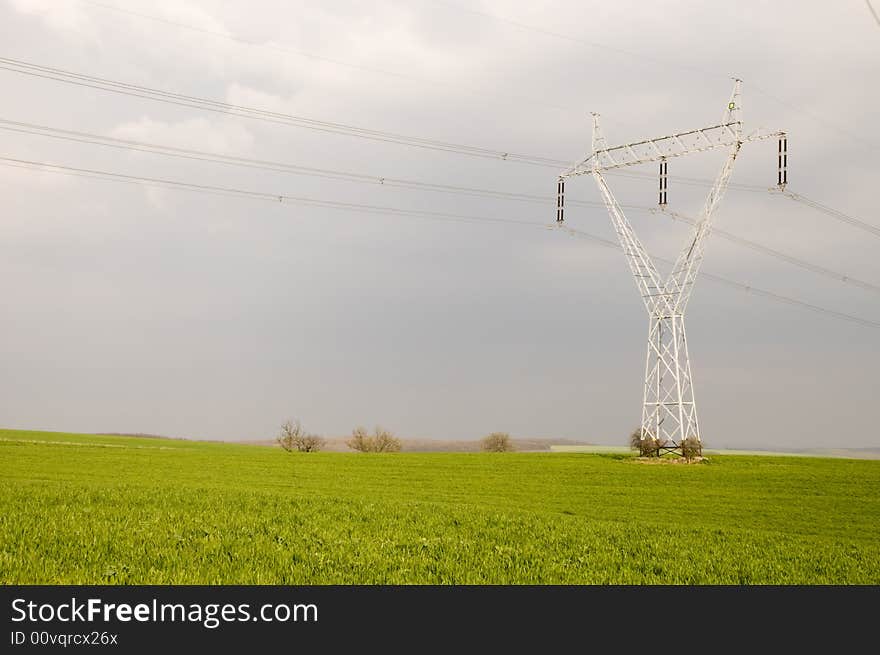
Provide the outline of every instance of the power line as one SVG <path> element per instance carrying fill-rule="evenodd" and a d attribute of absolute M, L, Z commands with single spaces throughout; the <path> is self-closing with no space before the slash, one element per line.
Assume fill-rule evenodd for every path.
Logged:
<path fill-rule="evenodd" d="M 625 55 L 629 57 L 649 61 L 658 66 L 667 67 L 672 66 L 692 72 L 696 72 L 707 77 L 717 79 L 722 77 L 716 73 L 698 67 L 671 61 L 642 53 L 638 53 L 604 43 L 593 41 L 570 35 L 530 25 L 505 17 L 464 6 L 444 0 L 428 0 L 434 4 L 440 4 L 459 11 L 476 15 L 513 26 L 522 30 L 529 31 L 564 40 L 588 46 L 597 49 L 602 49 Z"/>
<path fill-rule="evenodd" d="M 570 161 L 439 141 L 423 137 L 414 137 L 297 116 L 156 89 L 83 74 L 12 59 L 0 57 L 0 69 L 22 74 L 134 97 L 246 118 L 363 138 L 443 151 L 462 155 L 505 160 L 552 168 L 557 170 L 571 166 Z M 712 182 L 704 179 L 670 176 L 676 181 L 684 184 L 711 186 Z M 635 172 L 623 173 L 617 172 L 617 176 L 644 179 L 655 179 L 653 175 Z M 744 184 L 730 185 L 734 189 L 765 192 L 765 187 Z"/>
<path fill-rule="evenodd" d="M 415 147 L 431 149 L 463 155 L 517 162 L 557 169 L 570 167 L 570 161 L 489 149 L 483 147 L 449 143 L 422 137 L 413 137 L 291 115 L 146 87 L 6 58 L 0 57 L 0 69 L 89 88 L 197 109 L 274 123 L 292 125 L 304 128 Z M 686 185 L 711 186 L 712 180 L 679 176 L 670 176 L 675 182 Z M 733 182 L 729 187 L 744 191 L 765 192 L 766 187 Z M 654 175 L 636 172 L 614 172 L 615 176 L 654 180 Z"/>
<path fill-rule="evenodd" d="M 246 199 L 316 206 L 355 212 L 409 217 L 429 220 L 453 222 L 510 224 L 545 229 L 561 229 L 576 237 L 586 239 L 604 246 L 620 249 L 619 243 L 579 230 L 544 224 L 532 221 L 468 215 L 351 203 L 247 190 L 225 186 L 197 184 L 168 179 L 137 176 L 93 169 L 88 169 L 8 157 L 0 157 L 0 164 L 33 171 L 40 170 L 56 173 L 133 184 L 139 184 L 209 194 L 237 197 Z M 711 274 L 705 274 L 710 278 L 720 283 L 770 299 L 869 327 L 880 329 L 880 322 L 870 320 L 818 306 Z M 657 260 L 672 264 L 671 260 L 656 258 Z"/>
<path fill-rule="evenodd" d="M 880 149 L 880 144 L 870 142 L 865 139 L 864 136 L 853 132 L 802 106 L 799 106 L 783 99 L 767 91 L 758 85 L 750 82 L 750 88 L 758 93 L 791 110 L 800 113 L 804 115 L 826 128 L 831 129 L 842 135 L 847 137 L 860 146 L 872 150 L 876 150 Z"/>
<path fill-rule="evenodd" d="M 420 83 L 442 84 L 451 88 L 461 89 L 460 81 L 454 84 L 434 80 L 429 82 L 421 77 L 390 70 L 357 64 L 270 43 L 253 41 L 228 33 L 202 28 L 189 24 L 92 0 L 77 0 L 83 4 L 175 27 L 226 39 L 250 47 L 260 47 L 353 69 Z M 511 19 L 442 0 L 429 0 L 437 4 L 442 4 L 469 13 L 512 25 L 518 28 L 586 45 L 593 48 L 604 49 L 634 58 L 646 60 L 663 67 L 673 66 L 691 72 L 695 72 L 707 77 L 716 78 L 717 74 L 702 68 L 641 53 L 634 52 L 614 46 L 528 25 Z M 837 131 L 869 148 L 877 148 L 875 144 L 866 143 L 863 138 L 811 111 L 794 105 L 753 84 L 755 91 L 784 106 L 803 113 L 815 121 Z M 569 107 L 542 102 L 536 102 L 530 98 L 506 96 L 521 103 L 528 103 L 570 112 L 575 110 Z M 869 0 L 865 0 L 872 14 L 880 25 L 880 19 Z"/>
<path fill-rule="evenodd" d="M 207 185 L 160 178 L 132 175 L 94 169 L 81 168 L 9 157 L 0 157 L 0 162 L 4 162 L 15 167 L 52 172 L 112 181 L 141 184 L 157 187 L 274 202 L 299 204 L 378 214 L 396 215 L 437 220 L 517 224 L 538 227 L 545 227 L 533 221 L 486 217 L 423 210 L 398 208 L 328 200 L 274 193 L 246 190 L 220 185 Z"/>
<path fill-rule="evenodd" d="M 133 151 L 265 170 L 401 188 L 408 188 L 440 192 L 496 198 L 546 204 L 551 201 L 552 197 L 505 191 L 434 183 L 391 177 L 299 165 L 182 148 L 64 129 L 0 118 L 0 129 L 12 132 Z M 572 204 L 595 207 L 605 206 L 596 201 L 571 200 Z M 648 210 L 649 208 L 632 205 L 626 205 L 632 209 Z"/>
<path fill-rule="evenodd" d="M 334 65 L 422 84 L 440 85 L 461 90 L 462 86 L 459 82 L 453 83 L 433 80 L 429 81 L 417 76 L 381 68 L 372 67 L 306 52 L 301 50 L 270 43 L 251 40 L 229 33 L 198 27 L 190 24 L 116 6 L 92 0 L 77 0 L 81 3 L 95 7 L 195 32 L 229 40 L 248 47 L 264 48 Z M 572 108 L 543 102 L 537 102 L 528 98 L 506 95 L 507 99 L 522 103 L 527 103 L 569 112 L 576 111 Z M 475 91 L 482 92 L 482 89 L 471 88 Z"/>
<path fill-rule="evenodd" d="M 721 284 L 775 301 L 798 307 L 862 325 L 868 327 L 880 329 L 880 321 L 875 321 L 830 309 L 732 280 L 710 273 L 702 272 L 703 276 Z M 617 242 L 565 226 L 559 227 L 574 237 L 588 240 L 603 246 L 623 250 Z M 651 255 L 653 259 L 673 266 L 675 261 Z"/>
<path fill-rule="evenodd" d="M 92 0 L 76 0 L 80 3 L 107 10 L 195 32 L 230 40 L 243 45 L 254 47 L 261 47 L 299 56 L 317 61 L 321 61 L 361 71 L 369 72 L 414 81 L 423 81 L 418 78 L 401 73 L 352 63 L 270 43 L 254 41 L 229 33 L 198 27 L 190 24 L 161 17 Z"/>
<path fill-rule="evenodd" d="M 850 225 L 879 237 L 880 237 L 880 227 L 871 224 L 832 208 L 798 194 L 786 190 L 782 191 L 773 191 L 773 193 L 778 193 L 792 200 L 817 210 L 843 223 Z"/>
<path fill-rule="evenodd" d="M 280 124 L 415 147 L 447 152 L 467 156 L 512 161 L 559 170 L 570 166 L 570 162 L 544 157 L 514 153 L 475 146 L 449 143 L 422 137 L 408 136 L 320 120 L 301 117 L 140 86 L 39 65 L 12 59 L 0 57 L 0 69 L 75 85 L 202 110 Z M 790 198 L 809 205 L 841 221 L 880 236 L 880 229 L 844 213 L 786 191 Z M 767 188 L 756 185 L 730 184 L 730 188 L 766 193 Z M 711 181 L 694 178 L 673 178 L 681 184 L 706 185 L 711 186 Z M 623 173 L 617 172 L 618 176 L 645 179 L 654 179 L 653 175 L 635 172 Z"/>
<path fill-rule="evenodd" d="M 880 293 L 880 285 L 867 282 L 851 276 L 792 256 L 764 245 L 738 236 L 734 234 L 712 226 L 710 233 L 731 242 L 786 262 L 817 274 L 876 293 Z M 651 212 L 664 214 L 675 220 L 681 220 L 693 226 L 698 222 L 694 219 L 666 209 L 651 208 Z"/>
<path fill-rule="evenodd" d="M 879 27 L 880 25 L 880 16 L 874 8 L 871 3 L 870 0 L 865 0 L 869 10 L 877 23 Z"/>
<path fill-rule="evenodd" d="M 511 161 L 560 170 L 572 166 L 570 161 L 484 148 L 476 146 L 449 143 L 423 137 L 412 137 L 276 112 L 160 90 L 16 60 L 0 57 L 0 69 L 12 72 L 108 92 L 239 117 L 368 139 L 447 152 L 460 155 Z M 713 181 L 696 178 L 670 176 L 675 182 L 686 185 L 711 186 Z M 615 176 L 639 179 L 655 179 L 651 174 L 635 172 L 615 172 Z M 765 192 L 766 187 L 739 183 L 729 187 L 744 191 Z"/>
<path fill-rule="evenodd" d="M 0 118 L 0 128 L 8 131 L 105 146 L 206 161 L 212 161 L 264 169 L 313 175 L 335 179 L 342 178 L 391 186 L 427 188 L 440 191 L 445 189 L 468 194 L 519 199 L 543 203 L 554 200 L 553 196 L 542 196 L 448 185 L 435 184 L 382 176 L 376 176 L 260 160 L 154 144 L 56 128 Z M 676 182 L 687 185 L 706 186 L 710 182 L 697 178 L 675 177 Z M 651 174 L 614 172 L 615 176 L 639 179 L 655 179 Z M 765 186 L 741 184 L 738 188 L 745 191 L 766 192 Z M 590 206 L 605 206 L 597 202 L 570 200 L 575 204 Z M 633 205 L 621 205 L 625 208 L 648 210 L 651 208 Z"/>
<path fill-rule="evenodd" d="M 545 205 L 553 201 L 552 197 L 490 189 L 439 184 L 420 181 L 298 165 L 182 148 L 63 129 L 0 118 L 0 129 L 13 132 L 143 153 L 299 175 L 314 176 L 328 179 L 465 196 L 484 197 Z M 789 255 L 761 244 L 713 227 L 712 233 L 733 243 L 781 260 L 820 275 L 880 294 L 880 286 L 853 277 Z M 672 211 L 637 205 L 621 205 L 625 209 L 653 213 L 659 212 L 693 226 L 698 222 L 694 219 Z M 590 207 L 605 207 L 602 202 L 568 199 L 569 204 Z"/>
<path fill-rule="evenodd" d="M 477 15 L 514 26 L 518 28 L 556 38 L 583 44 L 595 48 L 605 49 L 648 61 L 665 69 L 670 66 L 716 79 L 721 76 L 701 68 L 679 62 L 669 61 L 653 56 L 634 52 L 606 44 L 590 41 L 577 37 L 533 26 L 501 16 L 477 10 L 444 0 L 428 0 L 436 4 L 441 4 L 463 12 Z M 875 150 L 880 149 L 880 145 L 865 141 L 864 136 L 854 133 L 843 127 L 801 106 L 796 105 L 774 95 L 755 84 L 750 82 L 750 88 L 770 99 L 792 110 L 803 114 L 814 121 L 839 133 L 851 139 L 860 146 Z M 867 1 L 872 12 L 876 15 L 868 0 Z"/>
<path fill-rule="evenodd" d="M 520 154 L 485 148 L 387 132 L 260 109 L 192 96 L 96 77 L 8 58 L 0 57 L 0 69 L 84 87 L 176 105 L 279 124 L 284 124 L 324 132 L 340 134 L 376 141 L 395 143 L 408 146 L 448 152 L 475 157 L 506 160 L 558 169 L 571 163 L 566 161 Z"/>

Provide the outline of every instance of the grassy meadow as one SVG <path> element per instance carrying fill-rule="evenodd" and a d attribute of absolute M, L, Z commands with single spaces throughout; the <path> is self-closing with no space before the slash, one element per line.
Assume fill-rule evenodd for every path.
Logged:
<path fill-rule="evenodd" d="M 716 456 L 696 465 L 644 463 L 621 453 L 395 453 L 287 453 L 272 447 L 141 438 L 0 430 L 0 583 L 196 584 L 551 583 L 757 583 L 880 584 L 880 461 L 766 456 Z"/>

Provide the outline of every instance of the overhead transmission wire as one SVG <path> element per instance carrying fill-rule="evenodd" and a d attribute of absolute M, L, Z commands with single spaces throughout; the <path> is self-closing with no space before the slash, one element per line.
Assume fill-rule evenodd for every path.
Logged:
<path fill-rule="evenodd" d="M 316 206 L 364 213 L 410 217 L 420 219 L 450 222 L 510 224 L 550 230 L 561 229 L 577 237 L 620 250 L 618 243 L 581 230 L 524 220 L 469 215 L 353 203 L 240 189 L 227 186 L 198 184 L 163 178 L 146 177 L 16 158 L 0 156 L 0 164 L 33 171 L 42 171 L 133 184 L 139 184 L 172 189 L 255 200 Z M 761 289 L 713 274 L 703 273 L 707 278 L 734 288 L 740 289 L 769 299 L 821 313 L 868 327 L 880 329 L 880 322 L 833 310 Z M 655 260 L 672 264 L 671 260 L 656 257 Z"/>
<path fill-rule="evenodd" d="M 572 166 L 570 161 L 441 141 L 423 137 L 410 136 L 303 117 L 151 88 L 83 74 L 8 58 L 0 57 L 0 69 L 12 72 L 113 93 L 244 118 L 373 140 L 473 157 L 510 161 L 560 170 Z M 802 202 L 839 220 L 878 236 L 880 229 L 821 204 L 789 193 L 786 197 Z M 671 176 L 679 184 L 705 186 L 713 186 L 713 181 L 698 178 Z M 769 190 L 763 186 L 730 182 L 729 189 L 764 193 Z M 648 173 L 610 171 L 610 175 L 640 179 L 655 179 Z"/>
<path fill-rule="evenodd" d="M 302 127 L 419 147 L 554 167 L 566 166 L 569 162 L 443 142 L 368 129 L 263 110 L 94 77 L 6 58 L 0 58 L 1 69 L 107 91 L 196 108 L 252 118 L 259 116 L 270 122 L 289 122 Z M 325 176 L 332 175 L 347 179 L 404 187 L 429 188 L 434 190 L 494 196 L 529 201 L 545 201 L 542 197 L 461 187 L 382 178 L 303 167 L 275 163 L 224 156 L 227 163 Z M 264 46 L 327 62 L 391 76 L 414 80 L 419 78 L 395 72 L 367 67 L 269 44 L 253 42 L 230 34 L 209 30 L 90 0 L 79 0 L 84 3 L 179 27 L 230 39 L 249 46 Z M 821 274 L 871 290 L 878 290 L 877 286 L 796 258 L 716 228 L 711 230 L 721 237 Z M 527 25 L 520 22 L 458 5 L 458 9 L 511 24 L 519 28 L 622 53 L 629 56 L 648 58 L 662 64 L 666 62 L 618 48 Z M 841 221 L 868 231 L 880 236 L 880 229 L 856 218 L 795 193 L 783 191 L 783 195 L 827 214 Z M 140 178 L 84 169 L 77 172 L 67 166 L 69 174 L 78 174 L 115 176 L 120 180 L 128 179 L 140 183 L 156 183 L 206 192 L 226 193 L 230 191 L 208 186 L 187 184 L 149 178 Z M 705 275 L 718 281 L 736 285 L 767 296 L 838 316 L 860 319 L 743 285 L 709 274 Z M 288 200 L 328 206 L 353 207 L 358 205 L 282 196 L 278 196 L 278 200 Z M 207 154 L 175 148 L 160 147 L 167 151 L 144 150 L 158 154 L 171 154 L 172 149 L 177 151 L 177 156 L 198 159 Z M 274 194 L 230 190 L 235 194 L 275 199 Z M 712 182 L 696 178 L 677 178 L 678 183 L 706 185 Z M 739 184 L 731 187 L 764 192 L 763 186 Z M 439 213 L 407 210 L 410 215 L 435 215 L 439 217 Z M 683 68 L 709 75 L 713 74 L 697 67 L 677 65 Z M 372 210 L 388 213 L 397 213 L 403 210 L 373 207 Z M 77 137 L 84 134 L 71 133 L 70 140 L 94 143 Z M 755 89 L 782 104 L 789 104 L 760 89 Z M 694 224 L 694 220 L 677 213 L 673 217 Z M 129 142 L 130 149 L 152 145 Z M 574 203 L 586 205 L 599 205 L 586 201 L 569 200 Z M 629 177 L 654 177 L 630 172 Z M 460 219 L 473 220 L 477 217 L 455 216 Z M 21 161 L 27 165 L 39 165 L 32 162 Z M 869 8 L 876 18 L 876 14 L 868 1 Z M 807 113 L 817 121 L 817 116 Z M 16 165 L 10 160 L 6 165 Z M 452 3 L 435 0 L 448 5 Z M 444 215 L 449 219 L 455 215 Z M 647 208 L 629 207 L 643 210 Z"/>
<path fill-rule="evenodd" d="M 558 170 L 571 164 L 567 161 L 445 142 L 419 137 L 413 137 L 326 121 L 301 117 L 192 96 L 96 77 L 8 58 L 0 57 L 0 69 L 100 90 L 198 109 L 274 123 L 287 124 L 305 128 L 409 146 L 443 151 L 462 155 L 511 161 L 552 168 Z M 800 195 L 784 191 L 785 196 L 822 212 L 837 220 L 879 236 L 880 228 Z M 677 184 L 711 186 L 711 181 L 697 178 L 675 177 Z M 763 193 L 769 190 L 762 186 L 731 183 L 729 188 Z M 618 176 L 653 180 L 653 175 L 636 172 L 616 172 Z"/>
<path fill-rule="evenodd" d="M 292 164 L 150 143 L 142 141 L 105 136 L 92 133 L 62 129 L 0 118 L 0 129 L 7 131 L 100 146 L 200 161 L 224 164 L 256 169 L 402 188 L 410 188 L 441 192 L 517 200 L 544 204 L 551 200 L 550 196 L 531 195 L 522 193 L 434 183 L 398 178 Z M 574 204 L 588 206 L 605 206 L 599 202 L 571 200 Z"/>
<path fill-rule="evenodd" d="M 0 57 L 0 69 L 94 89 L 208 111 L 280 124 L 285 124 L 318 131 L 340 134 L 377 141 L 390 142 L 408 146 L 449 152 L 476 157 L 517 161 L 522 163 L 557 168 L 568 166 L 570 162 L 436 140 L 432 139 L 358 127 L 345 124 L 298 116 L 161 90 L 78 73 L 8 58 Z"/>
<path fill-rule="evenodd" d="M 876 293 L 880 293 L 880 286 L 822 266 L 787 254 L 759 243 L 739 236 L 714 226 L 710 228 L 710 233 L 731 242 L 786 262 L 817 274 Z M 680 220 L 695 227 L 698 221 L 685 215 L 666 209 L 649 208 L 652 213 L 664 214 L 675 220 Z"/>
<path fill-rule="evenodd" d="M 144 99 L 272 123 L 291 125 L 303 128 L 327 132 L 474 157 L 504 160 L 551 168 L 558 170 L 569 167 L 571 162 L 563 160 L 440 141 L 422 137 L 408 136 L 338 123 L 302 117 L 156 89 L 73 72 L 8 58 L 0 57 L 0 69 L 22 74 Z M 877 228 L 813 201 L 811 206 L 849 224 L 869 231 L 877 235 Z M 675 182 L 686 185 L 712 186 L 712 181 L 687 177 L 674 177 Z M 731 183 L 728 188 L 763 193 L 767 191 L 766 186 Z M 615 176 L 642 179 L 653 179 L 653 175 L 636 172 L 612 172 Z M 807 200 L 800 196 L 796 198 L 789 195 L 794 200 Z"/>
<path fill-rule="evenodd" d="M 361 64 L 316 54 L 270 42 L 249 39 L 227 32 L 209 29 L 178 21 L 93 0 L 74 0 L 83 4 L 190 31 L 228 40 L 246 46 L 256 48 L 264 48 L 338 66 L 421 84 L 441 85 L 458 90 L 462 89 L 461 81 L 447 82 L 440 80 L 427 80 L 416 75 Z M 528 97 L 492 94 L 496 98 L 505 98 L 509 100 L 571 112 L 576 110 L 570 107 L 535 100 Z M 483 94 L 483 89 L 471 87 L 473 91 Z"/>
<path fill-rule="evenodd" d="M 283 124 L 289 124 L 310 129 L 399 144 L 442 151 L 469 156 L 506 160 L 558 169 L 570 166 L 570 161 L 514 153 L 402 135 L 285 114 L 165 91 L 72 72 L 13 59 L 0 57 L 0 69 L 23 74 L 120 94 L 224 114 Z M 797 194 L 786 192 L 785 196 L 822 212 L 840 221 L 880 236 L 880 228 Z M 671 178 L 680 184 L 710 186 L 714 183 L 704 179 L 675 176 Z M 746 191 L 767 192 L 767 187 L 731 182 L 728 188 Z M 612 171 L 608 174 L 624 177 L 653 179 L 652 175 L 635 172 Z M 501 20 L 499 17 L 474 10 L 466 9 L 474 13 L 480 13 Z M 519 24 L 525 28 L 546 31 Z M 631 56 L 636 54 L 621 50 Z M 773 99 L 788 104 L 777 98 Z"/>
<path fill-rule="evenodd" d="M 160 178 L 133 175 L 95 169 L 82 168 L 10 157 L 0 156 L 0 163 L 13 167 L 99 179 L 124 182 L 166 188 L 233 197 L 270 201 L 270 202 L 299 204 L 386 215 L 396 215 L 439 220 L 449 220 L 467 222 L 507 223 L 549 228 L 553 226 L 539 224 L 532 221 L 478 216 L 414 209 L 410 209 L 354 203 L 275 193 L 247 190 L 221 185 L 210 185 Z"/>
<path fill-rule="evenodd" d="M 455 10 L 479 16 L 510 25 L 522 30 L 538 33 L 551 37 L 588 46 L 595 49 L 606 50 L 625 55 L 632 58 L 643 59 L 665 68 L 672 66 L 685 70 L 698 73 L 708 78 L 719 79 L 719 74 L 699 67 L 681 63 L 642 53 L 637 53 L 629 50 L 605 43 L 590 40 L 580 37 L 562 33 L 531 25 L 503 16 L 464 6 L 460 4 L 443 0 L 427 0 L 433 4 L 439 4 Z"/>
<path fill-rule="evenodd" d="M 276 112 L 136 85 L 12 59 L 0 57 L 0 69 L 22 74 L 134 97 L 279 124 L 287 124 L 299 127 L 410 146 L 439 150 L 463 155 L 505 160 L 552 168 L 557 171 L 571 166 L 571 161 L 532 155 L 520 154 L 477 146 L 450 143 L 422 137 L 409 136 Z M 713 181 L 697 178 L 673 177 L 677 182 L 710 187 Z M 653 175 L 636 172 L 612 172 L 618 176 L 653 180 Z M 730 184 L 730 188 L 764 192 L 766 188 L 758 185 Z"/>
<path fill-rule="evenodd" d="M 820 313 L 840 319 L 857 323 L 867 327 L 880 328 L 880 321 L 876 321 L 841 312 L 762 289 L 707 272 L 701 272 L 700 275 L 721 284 L 775 301 Z M 566 227 L 561 228 L 574 237 L 588 240 L 601 245 L 621 250 L 621 246 L 615 242 L 577 229 Z M 676 264 L 673 260 L 652 255 L 651 259 L 671 265 Z"/>
<path fill-rule="evenodd" d="M 120 7 L 95 0 L 74 0 L 84 4 L 183 29 L 227 39 L 248 46 L 269 48 L 274 50 L 355 69 L 422 83 L 427 81 L 419 77 L 385 69 L 374 68 L 285 47 L 270 43 L 258 42 L 215 30 L 198 27 L 190 24 Z M 641 55 L 610 46 L 535 28 L 530 28 L 519 23 L 467 8 L 461 10 L 512 23 L 525 29 L 532 29 L 549 35 L 576 41 L 595 47 L 607 48 L 634 57 L 643 57 L 654 60 L 659 63 L 665 63 L 661 60 L 645 55 Z M 518 102 L 527 102 L 569 111 L 574 111 L 570 108 L 546 103 L 536 103 L 532 100 L 518 98 Z M 704 180 L 689 180 L 684 183 L 712 184 Z M 695 68 L 691 69 L 696 70 L 715 78 L 715 74 Z M 460 82 L 450 86 L 461 89 Z M 565 167 L 570 163 L 561 161 L 557 162 Z M 674 178 L 682 182 L 682 178 Z M 762 187 L 754 190 L 764 190 Z M 430 84 L 437 84 L 435 80 Z"/>
<path fill-rule="evenodd" d="M 572 165 L 571 161 L 440 141 L 423 137 L 409 136 L 276 112 L 136 85 L 8 58 L 0 57 L 0 69 L 21 74 L 133 97 L 272 123 L 280 124 L 415 147 L 442 151 L 460 155 L 509 161 L 550 168 L 557 171 L 568 168 Z M 678 183 L 687 185 L 712 186 L 712 181 L 699 178 L 671 176 Z M 766 193 L 766 186 L 737 183 L 730 183 L 729 188 L 746 191 Z M 653 175 L 647 173 L 611 171 L 610 175 L 640 179 L 654 179 Z"/>
<path fill-rule="evenodd" d="M 443 5 L 459 11 L 476 15 L 514 26 L 518 28 L 551 37 L 583 44 L 593 48 L 604 49 L 647 61 L 666 69 L 673 67 L 691 72 L 695 72 L 709 78 L 718 79 L 718 74 L 696 66 L 642 53 L 638 53 L 607 44 L 596 42 L 531 25 L 502 16 L 467 7 L 445 0 L 427 0 L 432 3 Z M 816 122 L 847 137 L 860 146 L 873 150 L 880 150 L 880 143 L 866 141 L 863 135 L 856 134 L 832 121 L 808 109 L 785 100 L 769 92 L 760 86 L 750 82 L 750 88 L 779 104 L 804 115 Z M 869 1 L 869 8 L 874 13 Z"/>
<path fill-rule="evenodd" d="M 785 190 L 781 191 L 773 191 L 773 193 L 778 193 L 790 199 L 824 213 L 829 216 L 843 223 L 859 228 L 876 236 L 880 237 L 880 227 L 871 224 L 859 219 L 799 194 Z"/>
<path fill-rule="evenodd" d="M 558 169 L 569 166 L 570 162 L 538 156 L 520 154 L 474 146 L 444 142 L 426 138 L 407 136 L 332 122 L 302 117 L 171 92 L 72 72 L 13 59 L 0 57 L 0 69 L 89 88 L 166 103 L 273 123 L 293 125 L 298 127 L 415 147 L 442 151 L 469 156 L 505 160 Z M 711 186 L 711 181 L 694 178 L 682 177 L 673 179 L 682 184 Z M 730 188 L 760 192 L 765 192 L 766 188 L 756 185 L 730 184 Z M 617 172 L 617 176 L 645 179 L 654 179 L 652 175 L 635 172 Z M 850 221 L 854 225 L 859 226 L 855 221 Z"/>
<path fill-rule="evenodd" d="M 552 196 L 545 196 L 489 189 L 432 183 L 428 182 L 298 165 L 170 146 L 70 130 L 0 118 L 0 129 L 12 132 L 118 149 L 234 166 L 353 182 L 466 196 L 485 197 L 530 203 L 545 204 L 553 200 Z M 880 286 L 822 266 L 800 259 L 718 228 L 711 228 L 712 233 L 733 243 L 781 260 L 817 274 L 880 294 Z M 697 220 L 677 212 L 638 205 L 621 205 L 626 209 L 656 214 L 661 213 L 695 227 Z M 568 199 L 569 203 L 577 206 L 604 207 L 603 202 Z"/>
<path fill-rule="evenodd" d="M 544 204 L 552 201 L 554 197 L 491 189 L 435 183 L 422 181 L 300 165 L 164 145 L 85 132 L 69 130 L 0 118 L 0 129 L 11 132 L 38 136 L 112 148 L 179 158 L 287 173 L 400 188 L 415 189 L 446 193 L 503 199 Z M 570 199 L 571 204 L 592 207 L 605 207 L 602 202 Z M 649 207 L 623 204 L 623 208 L 649 212 Z"/>
<path fill-rule="evenodd" d="M 226 39 L 251 47 L 262 47 L 340 66 L 406 80 L 424 83 L 424 78 L 396 71 L 366 66 L 271 43 L 254 41 L 230 33 L 213 30 L 93 0 L 77 0 L 84 4 L 175 27 Z M 665 68 L 671 66 L 710 78 L 718 78 L 717 73 L 695 66 L 643 53 L 638 53 L 608 44 L 589 40 L 533 26 L 505 17 L 442 0 L 429 0 L 458 10 L 508 24 L 526 30 L 608 51 L 619 53 L 635 59 L 642 59 Z M 876 149 L 880 146 L 866 142 L 863 138 L 821 116 L 778 97 L 755 84 L 750 84 L 755 91 L 780 104 L 805 115 L 813 120 L 846 136 L 863 146 Z M 517 97 L 516 101 L 569 111 L 573 111 L 569 107 Z M 874 9 L 869 0 L 865 0 L 873 16 L 880 22 Z M 460 90 L 461 83 L 445 84 Z M 430 84 L 438 84 L 436 80 Z"/>
<path fill-rule="evenodd" d="M 874 8 L 869 0 L 865 0 L 869 10 L 878 26 L 880 28 L 880 15 Z"/>

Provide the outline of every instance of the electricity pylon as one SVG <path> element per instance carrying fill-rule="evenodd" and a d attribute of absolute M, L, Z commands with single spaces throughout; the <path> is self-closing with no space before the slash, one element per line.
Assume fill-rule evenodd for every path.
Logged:
<path fill-rule="evenodd" d="M 736 78 L 734 88 L 720 124 L 709 127 L 609 148 L 600 129 L 598 114 L 593 113 L 592 154 L 560 175 L 557 188 L 557 223 L 563 223 L 565 179 L 590 173 L 597 183 L 649 316 L 648 338 L 640 438 L 652 440 L 655 452 L 678 450 L 685 439 L 693 438 L 702 444 L 684 322 L 684 316 L 704 254 L 706 238 L 710 231 L 713 215 L 727 188 L 738 153 L 744 143 L 772 138 L 779 138 L 778 185 L 783 188 L 787 180 L 787 141 L 785 133 L 759 130 L 744 136 L 740 101 L 741 81 Z M 652 162 L 660 162 L 659 203 L 662 209 L 667 203 L 667 175 L 668 159 L 710 150 L 726 147 L 727 156 L 707 197 L 694 231 L 676 260 L 668 277 L 662 280 L 652 259 L 638 238 L 605 180 L 604 171 Z"/>

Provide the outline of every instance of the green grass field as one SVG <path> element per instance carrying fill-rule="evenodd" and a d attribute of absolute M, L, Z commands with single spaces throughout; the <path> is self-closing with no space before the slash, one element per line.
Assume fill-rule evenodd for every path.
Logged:
<path fill-rule="evenodd" d="M 646 464 L 621 454 L 526 453 L 518 454 L 426 454 L 288 453 L 269 447 L 135 438 L 0 430 L 0 581 L 4 583 L 209 584 L 454 583 L 880 583 L 880 461 L 759 456 L 719 456 L 699 465 Z"/>

